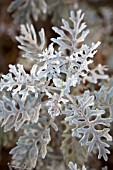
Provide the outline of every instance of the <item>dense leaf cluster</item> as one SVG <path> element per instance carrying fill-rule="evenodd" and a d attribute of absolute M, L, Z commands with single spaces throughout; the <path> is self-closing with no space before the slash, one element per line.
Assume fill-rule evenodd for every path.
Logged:
<path fill-rule="evenodd" d="M 97 51 L 97 48 L 100 44 L 100 42 L 92 43 L 91 46 L 84 44 L 85 39 L 89 32 L 84 22 L 82 22 L 84 15 L 80 9 L 75 16 L 74 11 L 71 11 L 69 21 L 62 20 L 63 25 L 61 28 L 53 27 L 53 29 L 59 36 L 56 38 L 52 38 L 52 43 L 45 49 L 45 36 L 43 28 L 39 33 L 40 43 L 38 43 L 37 37 L 33 25 L 21 25 L 21 35 L 15 38 L 20 42 L 19 48 L 24 51 L 23 57 L 33 60 L 34 63 L 28 75 L 21 64 L 17 64 L 17 66 L 9 65 L 9 73 L 6 75 L 2 75 L 0 83 L 0 91 L 2 92 L 2 96 L 0 100 L 0 120 L 1 124 L 4 128 L 4 131 L 8 131 L 15 127 L 15 131 L 23 130 L 24 135 L 20 137 L 15 148 L 11 150 L 12 158 L 12 166 L 19 168 L 24 168 L 31 169 L 35 167 L 39 156 L 45 158 L 47 151 L 47 146 L 51 139 L 50 130 L 52 126 L 56 131 L 58 129 L 54 121 L 59 115 L 65 116 L 65 120 L 72 128 L 72 137 L 76 137 L 82 145 L 88 146 L 88 153 L 98 149 L 98 159 L 102 157 L 107 160 L 107 156 L 110 152 L 108 149 L 109 146 L 108 141 L 112 141 L 112 136 L 108 133 L 110 130 L 110 124 L 113 120 L 113 103 L 112 88 L 108 91 L 101 87 L 100 91 L 91 92 L 87 90 L 78 95 L 73 95 L 73 89 L 76 89 L 79 85 L 84 83 L 86 80 L 90 83 L 98 83 L 98 80 L 107 79 L 109 75 L 105 75 L 106 67 L 99 65 L 92 70 L 89 65 L 93 62 L 93 58 Z M 77 169 L 77 165 L 70 162 L 69 166 L 71 170 Z M 108 115 L 106 108 L 110 108 L 110 114 Z M 85 170 L 84 165 L 81 170 Z M 12 6 L 15 5 L 13 1 Z M 18 1 L 19 4 L 22 1 Z"/>

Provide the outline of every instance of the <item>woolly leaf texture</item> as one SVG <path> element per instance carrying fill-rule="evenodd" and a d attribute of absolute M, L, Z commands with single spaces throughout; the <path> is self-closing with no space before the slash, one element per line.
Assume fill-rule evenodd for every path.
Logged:
<path fill-rule="evenodd" d="M 110 152 L 108 149 L 109 145 L 108 142 L 113 140 L 109 133 L 110 129 L 110 124 L 113 120 L 113 104 L 112 95 L 113 88 L 109 89 L 109 91 L 105 90 L 103 85 L 99 91 L 91 92 L 87 90 L 78 95 L 73 95 L 73 88 L 77 94 L 77 87 L 82 84 L 87 80 L 90 83 L 98 83 L 98 80 L 107 80 L 109 75 L 105 74 L 106 68 L 107 67 L 99 65 L 93 71 L 89 66 L 93 62 L 93 58 L 97 51 L 97 48 L 101 42 L 93 43 L 89 46 L 83 43 L 89 32 L 86 25 L 83 21 L 84 15 L 81 10 L 78 10 L 76 16 L 73 10 L 70 13 L 69 21 L 62 20 L 63 25 L 61 28 L 53 27 L 53 30 L 58 34 L 58 38 L 52 38 L 52 43 L 45 49 L 45 34 L 43 29 L 39 32 L 40 44 L 38 42 L 35 30 L 33 26 L 28 24 L 21 26 L 21 35 L 16 38 L 20 43 L 19 47 L 23 52 L 23 57 L 33 60 L 34 64 L 31 69 L 28 75 L 21 64 L 17 64 L 17 66 L 9 65 L 9 73 L 6 75 L 2 75 L 0 83 L 0 89 L 1 93 L 0 102 L 0 120 L 1 124 L 4 128 L 4 131 L 10 131 L 13 127 L 17 131 L 21 129 L 24 135 L 20 137 L 15 148 L 11 150 L 12 158 L 12 165 L 17 168 L 31 169 L 35 167 L 39 156 L 45 158 L 47 151 L 47 146 L 51 140 L 50 133 L 50 128 L 52 127 L 56 130 L 58 130 L 57 125 L 53 122 L 60 114 L 65 116 L 65 121 L 69 123 L 69 126 L 72 126 L 72 137 L 78 138 L 81 145 L 84 145 L 88 147 L 88 153 L 98 149 L 98 159 L 102 157 L 107 160 L 107 156 Z M 68 163 L 71 170 L 77 169 L 77 164 Z M 17 2 L 21 5 L 21 1 L 19 1 L 12 2 L 12 8 L 16 9 Z M 106 108 L 109 108 L 110 115 L 106 112 Z M 85 170 L 84 165 L 81 169 Z"/>

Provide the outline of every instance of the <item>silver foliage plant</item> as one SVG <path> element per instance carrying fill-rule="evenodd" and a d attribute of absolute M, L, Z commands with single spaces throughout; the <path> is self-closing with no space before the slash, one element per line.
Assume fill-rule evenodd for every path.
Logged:
<path fill-rule="evenodd" d="M 9 65 L 9 73 L 6 75 L 2 75 L 0 83 L 0 91 L 2 91 L 2 97 L 0 100 L 0 118 L 1 126 L 4 127 L 4 131 L 10 131 L 13 127 L 17 131 L 21 129 L 24 133 L 24 136 L 20 136 L 16 147 L 9 152 L 12 154 L 12 167 L 19 168 L 31 169 L 35 167 L 37 162 L 38 157 L 46 158 L 47 150 L 47 146 L 51 140 L 50 127 L 54 128 L 57 132 L 58 128 L 54 121 L 58 115 L 65 115 L 65 119 L 72 127 L 72 137 L 77 137 L 82 145 L 86 145 L 88 148 L 88 153 L 98 149 L 98 159 L 102 157 L 107 161 L 108 157 L 107 156 L 110 152 L 108 149 L 109 145 L 108 142 L 113 140 L 109 133 L 110 129 L 110 124 L 113 120 L 113 103 L 111 99 L 112 97 L 112 88 L 108 91 L 101 87 L 100 91 L 90 92 L 89 90 L 85 91 L 78 96 L 72 94 L 72 89 L 76 89 L 79 84 L 83 83 L 87 80 L 91 83 L 96 83 L 101 79 L 108 79 L 108 75 L 105 74 L 106 68 L 107 67 L 99 65 L 93 71 L 89 65 L 93 62 L 93 58 L 97 51 L 97 48 L 101 42 L 93 43 L 89 46 L 83 43 L 89 32 L 86 25 L 83 21 L 84 15 L 80 9 L 75 16 L 74 10 L 70 12 L 70 21 L 62 20 L 63 25 L 61 28 L 53 27 L 53 29 L 59 36 L 56 38 L 52 38 L 52 43 L 45 49 L 45 36 L 43 28 L 39 33 L 40 43 L 38 43 L 36 34 L 33 25 L 21 25 L 21 35 L 15 38 L 21 43 L 18 47 L 23 51 L 23 57 L 33 60 L 34 64 L 31 69 L 29 74 L 24 70 L 23 65 L 17 64 L 17 66 Z M 77 166 L 69 162 L 69 166 L 71 170 L 77 169 Z M 106 114 L 106 108 L 110 107 L 110 115 Z M 83 165 L 83 170 L 86 170 Z M 56 48 L 57 44 L 59 48 Z"/>
<path fill-rule="evenodd" d="M 77 8 L 78 4 L 77 0 L 71 0 L 73 1 L 67 0 L 26 0 L 13 0 L 8 8 L 8 12 L 12 13 L 12 17 L 14 18 L 14 23 L 19 24 L 33 23 L 32 22 L 31 20 L 34 19 L 34 21 L 38 21 L 40 19 L 42 20 L 46 19 L 47 15 L 53 15 L 51 19 L 51 22 L 54 24 L 60 25 L 61 24 L 60 20 L 65 17 L 67 18 L 69 14 L 69 11 L 73 9 L 73 10 Z M 59 14 L 60 12 L 60 16 Z"/>
<path fill-rule="evenodd" d="M 70 170 L 81 170 L 77 168 L 77 164 L 74 165 L 73 162 L 69 162 L 69 164 L 68 165 Z M 83 164 L 82 170 L 86 170 L 85 166 Z"/>
<path fill-rule="evenodd" d="M 73 164 L 73 162 L 69 162 L 68 166 L 70 170 L 76 170 L 80 170 L 80 169 L 78 169 L 77 164 Z M 83 165 L 81 169 L 81 170 L 86 170 L 87 170 L 85 166 Z M 106 166 L 101 169 L 103 170 L 107 170 L 107 167 Z"/>
<path fill-rule="evenodd" d="M 14 18 L 14 22 L 16 23 L 20 23 L 22 24 L 24 23 L 31 22 L 31 15 L 37 22 L 39 15 L 44 14 L 48 13 L 47 12 L 47 5 L 45 1 L 46 0 L 26 0 L 28 1 L 24 0 L 14 0 L 14 2 L 13 0 L 8 8 L 8 12 L 13 12 L 13 13 L 12 17 Z"/>

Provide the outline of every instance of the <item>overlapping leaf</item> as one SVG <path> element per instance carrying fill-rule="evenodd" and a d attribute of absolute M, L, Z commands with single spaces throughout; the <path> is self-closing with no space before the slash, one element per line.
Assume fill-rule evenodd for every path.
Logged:
<path fill-rule="evenodd" d="M 83 21 L 84 15 L 80 9 L 77 13 L 76 17 L 73 10 L 70 13 L 70 18 L 69 18 L 72 23 L 72 26 L 69 22 L 69 21 L 62 20 L 64 26 L 61 26 L 61 29 L 57 28 L 58 27 L 53 27 L 53 30 L 60 35 L 60 36 L 55 39 L 56 38 L 52 38 L 52 41 L 57 44 L 58 44 L 59 48 L 58 50 L 62 53 L 62 58 L 63 58 L 65 62 L 65 66 L 64 63 L 61 68 L 61 72 L 65 74 L 66 74 L 66 82 L 63 82 L 65 85 L 64 93 L 69 93 L 70 92 L 70 88 L 71 86 L 75 87 L 85 78 L 90 71 L 89 64 L 90 64 L 94 61 L 92 60 L 97 51 L 96 49 L 100 44 L 100 42 L 94 43 L 93 42 L 90 48 L 88 45 L 84 44 L 81 45 L 80 43 L 84 41 L 89 31 L 86 29 L 86 25 Z M 103 75 L 104 76 L 102 78 L 106 79 L 109 78 Z M 65 54 L 67 50 L 68 52 L 69 50 L 68 54 Z"/>
<path fill-rule="evenodd" d="M 96 91 L 94 92 L 96 97 L 96 103 L 98 103 L 98 106 L 101 108 L 107 109 L 107 113 L 111 115 L 110 116 L 112 119 L 113 121 L 113 87 L 109 88 L 105 88 L 105 86 L 102 86 L 99 91 Z"/>
<path fill-rule="evenodd" d="M 86 30 L 86 25 L 85 23 L 81 23 L 82 19 L 83 21 L 84 15 L 80 9 L 78 12 L 77 10 L 77 16 L 75 17 L 74 11 L 71 11 L 70 14 L 70 18 L 69 18 L 72 23 L 73 27 L 72 29 L 71 27 L 68 21 L 67 21 L 63 19 L 62 20 L 63 26 L 61 26 L 61 29 L 57 28 L 58 27 L 53 27 L 53 29 L 56 33 L 60 35 L 57 39 L 53 38 L 52 39 L 53 42 L 57 43 L 60 47 L 59 51 L 60 50 L 61 51 L 68 50 L 72 52 L 70 53 L 76 52 L 78 47 L 77 48 L 78 43 L 82 42 L 84 41 L 86 37 L 89 32 L 87 28 Z M 68 33 L 67 35 L 65 32 L 65 31 Z"/>
<path fill-rule="evenodd" d="M 45 35 L 43 27 L 39 33 L 40 41 L 40 45 L 37 41 L 37 38 L 35 30 L 32 24 L 31 25 L 25 24 L 27 25 L 21 25 L 21 35 L 17 37 L 16 36 L 17 41 L 19 41 L 21 45 L 18 46 L 19 48 L 25 52 L 25 54 L 21 55 L 26 58 L 31 58 L 29 59 L 37 61 L 39 60 L 38 55 L 40 53 L 41 53 L 45 46 Z"/>
<path fill-rule="evenodd" d="M 31 22 L 31 15 L 33 16 L 34 20 L 38 21 L 36 20 L 38 20 L 38 16 L 43 13 L 45 14 L 47 11 L 47 5 L 45 1 L 46 0 L 37 0 L 39 1 L 34 0 L 30 1 L 32 0 L 25 1 L 27 0 L 13 0 L 8 8 L 8 12 L 13 12 L 13 15 L 12 15 L 14 19 L 14 21 L 15 23 L 24 24 Z"/>
<path fill-rule="evenodd" d="M 90 96 L 90 95 L 89 91 L 85 91 L 83 97 L 78 96 L 76 99 L 77 100 L 74 105 L 70 105 L 68 109 L 65 110 L 66 117 L 65 120 L 69 122 L 70 125 L 75 125 L 75 128 L 72 129 L 72 136 L 75 136 L 81 139 L 80 140 L 81 145 L 87 145 L 88 147 L 88 151 L 90 152 L 92 151 L 97 147 L 99 151 L 98 158 L 100 159 L 102 156 L 107 162 L 107 154 L 111 153 L 110 152 L 107 148 L 110 146 L 104 141 L 102 141 L 103 136 L 107 141 L 112 141 L 112 137 L 108 134 L 110 125 L 110 121 L 111 123 L 112 119 L 108 117 L 104 118 L 103 119 L 103 115 L 105 114 L 105 111 L 103 110 L 97 109 L 93 109 L 92 106 L 93 106 L 95 102 L 94 100 L 94 96 Z"/>
<path fill-rule="evenodd" d="M 20 96 L 17 94 L 15 94 L 12 98 L 9 94 L 8 98 L 5 94 L 2 99 L 1 101 L 0 99 L 0 121 L 2 121 L 1 127 L 2 126 L 4 126 L 4 131 L 8 131 L 12 129 L 14 127 L 17 132 L 23 125 L 23 124 L 33 122 L 33 123 L 38 121 L 41 105 L 38 101 L 38 99 L 30 95 L 27 97 L 27 101 L 22 101 Z"/>
<path fill-rule="evenodd" d="M 38 86 L 37 85 L 38 83 L 40 87 L 40 83 L 37 80 L 36 73 L 36 69 L 37 69 L 36 65 L 33 66 L 30 72 L 30 75 L 26 73 L 23 67 L 24 66 L 19 64 L 18 63 L 17 68 L 15 66 L 11 65 L 9 65 L 9 73 L 6 75 L 2 75 L 1 81 L 0 84 L 0 91 L 4 90 L 9 91 L 11 91 L 13 96 L 14 95 L 17 93 L 21 95 L 21 100 L 24 101 L 25 101 L 27 97 L 31 92 L 35 94 L 36 97 L 38 97 L 38 94 L 40 90 Z M 36 86 L 35 84 L 36 82 Z"/>
<path fill-rule="evenodd" d="M 33 170 L 31 169 L 35 168 L 39 154 L 43 158 L 45 158 L 47 151 L 46 146 L 47 148 L 47 145 L 50 141 L 50 129 L 48 128 L 45 129 L 37 126 L 38 128 L 34 130 L 33 129 L 27 132 L 26 135 L 20 137 L 17 143 L 17 146 L 10 151 L 10 154 L 13 154 L 12 161 L 12 165 L 16 168 L 21 168 L 19 167 L 26 169 Z"/>

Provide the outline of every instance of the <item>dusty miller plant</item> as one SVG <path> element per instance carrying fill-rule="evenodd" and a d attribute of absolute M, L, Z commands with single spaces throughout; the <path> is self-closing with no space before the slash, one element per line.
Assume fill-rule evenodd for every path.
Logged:
<path fill-rule="evenodd" d="M 51 140 L 51 136 L 50 129 L 53 128 L 58 132 L 58 128 L 54 121 L 60 115 L 65 116 L 64 121 L 68 123 L 72 128 L 72 138 L 76 137 L 82 146 L 87 146 L 88 152 L 98 151 L 98 160 L 102 157 L 107 161 L 108 157 L 107 154 L 110 154 L 108 141 L 112 141 L 112 137 L 109 133 L 110 129 L 110 124 L 113 119 L 113 88 L 107 89 L 103 85 L 99 91 L 94 91 L 86 90 L 78 95 L 73 95 L 73 90 L 79 88 L 77 87 L 86 82 L 92 83 L 96 83 L 100 80 L 108 79 L 108 75 L 104 73 L 107 69 L 105 66 L 99 65 L 92 70 L 89 65 L 93 62 L 93 58 L 97 51 L 97 48 L 101 42 L 93 43 L 89 46 L 84 43 L 85 39 L 89 32 L 86 25 L 83 21 L 84 15 L 81 10 L 78 10 L 76 16 L 73 10 L 70 13 L 69 21 L 62 19 L 63 26 L 61 28 L 53 27 L 53 29 L 59 36 L 51 39 L 52 43 L 45 49 L 45 34 L 43 28 L 39 33 L 40 42 L 38 42 L 35 30 L 33 26 L 28 24 L 24 25 L 21 25 L 21 35 L 15 38 L 21 44 L 17 47 L 24 51 L 22 57 L 28 58 L 34 61 L 34 64 L 31 69 L 29 74 L 24 70 L 23 65 L 18 64 L 16 65 L 9 65 L 9 73 L 6 75 L 2 75 L 0 83 L 0 91 L 2 92 L 2 96 L 0 99 L 0 118 L 1 126 L 4 127 L 4 132 L 9 131 L 14 128 L 17 131 L 22 130 L 25 134 L 19 137 L 17 144 L 18 145 L 9 152 L 12 154 L 12 165 L 14 168 L 27 169 L 31 169 L 35 168 L 37 161 L 39 157 L 45 158 L 47 153 L 47 146 Z M 77 169 L 77 165 L 70 162 L 68 167 L 72 170 Z M 82 170 L 87 169 L 83 165 Z"/>
<path fill-rule="evenodd" d="M 65 18 L 63 17 L 67 18 L 70 10 L 75 9 L 76 9 L 78 2 L 77 4 L 77 0 L 71 0 L 73 1 L 67 0 L 26 0 L 13 0 L 8 8 L 8 12 L 12 13 L 12 17 L 14 18 L 14 22 L 17 24 L 22 24 L 31 23 L 31 18 L 35 20 L 35 21 L 42 20 L 46 19 L 47 15 L 51 15 L 52 14 L 51 22 L 60 25 L 61 23 L 60 21 L 62 17 Z"/>

